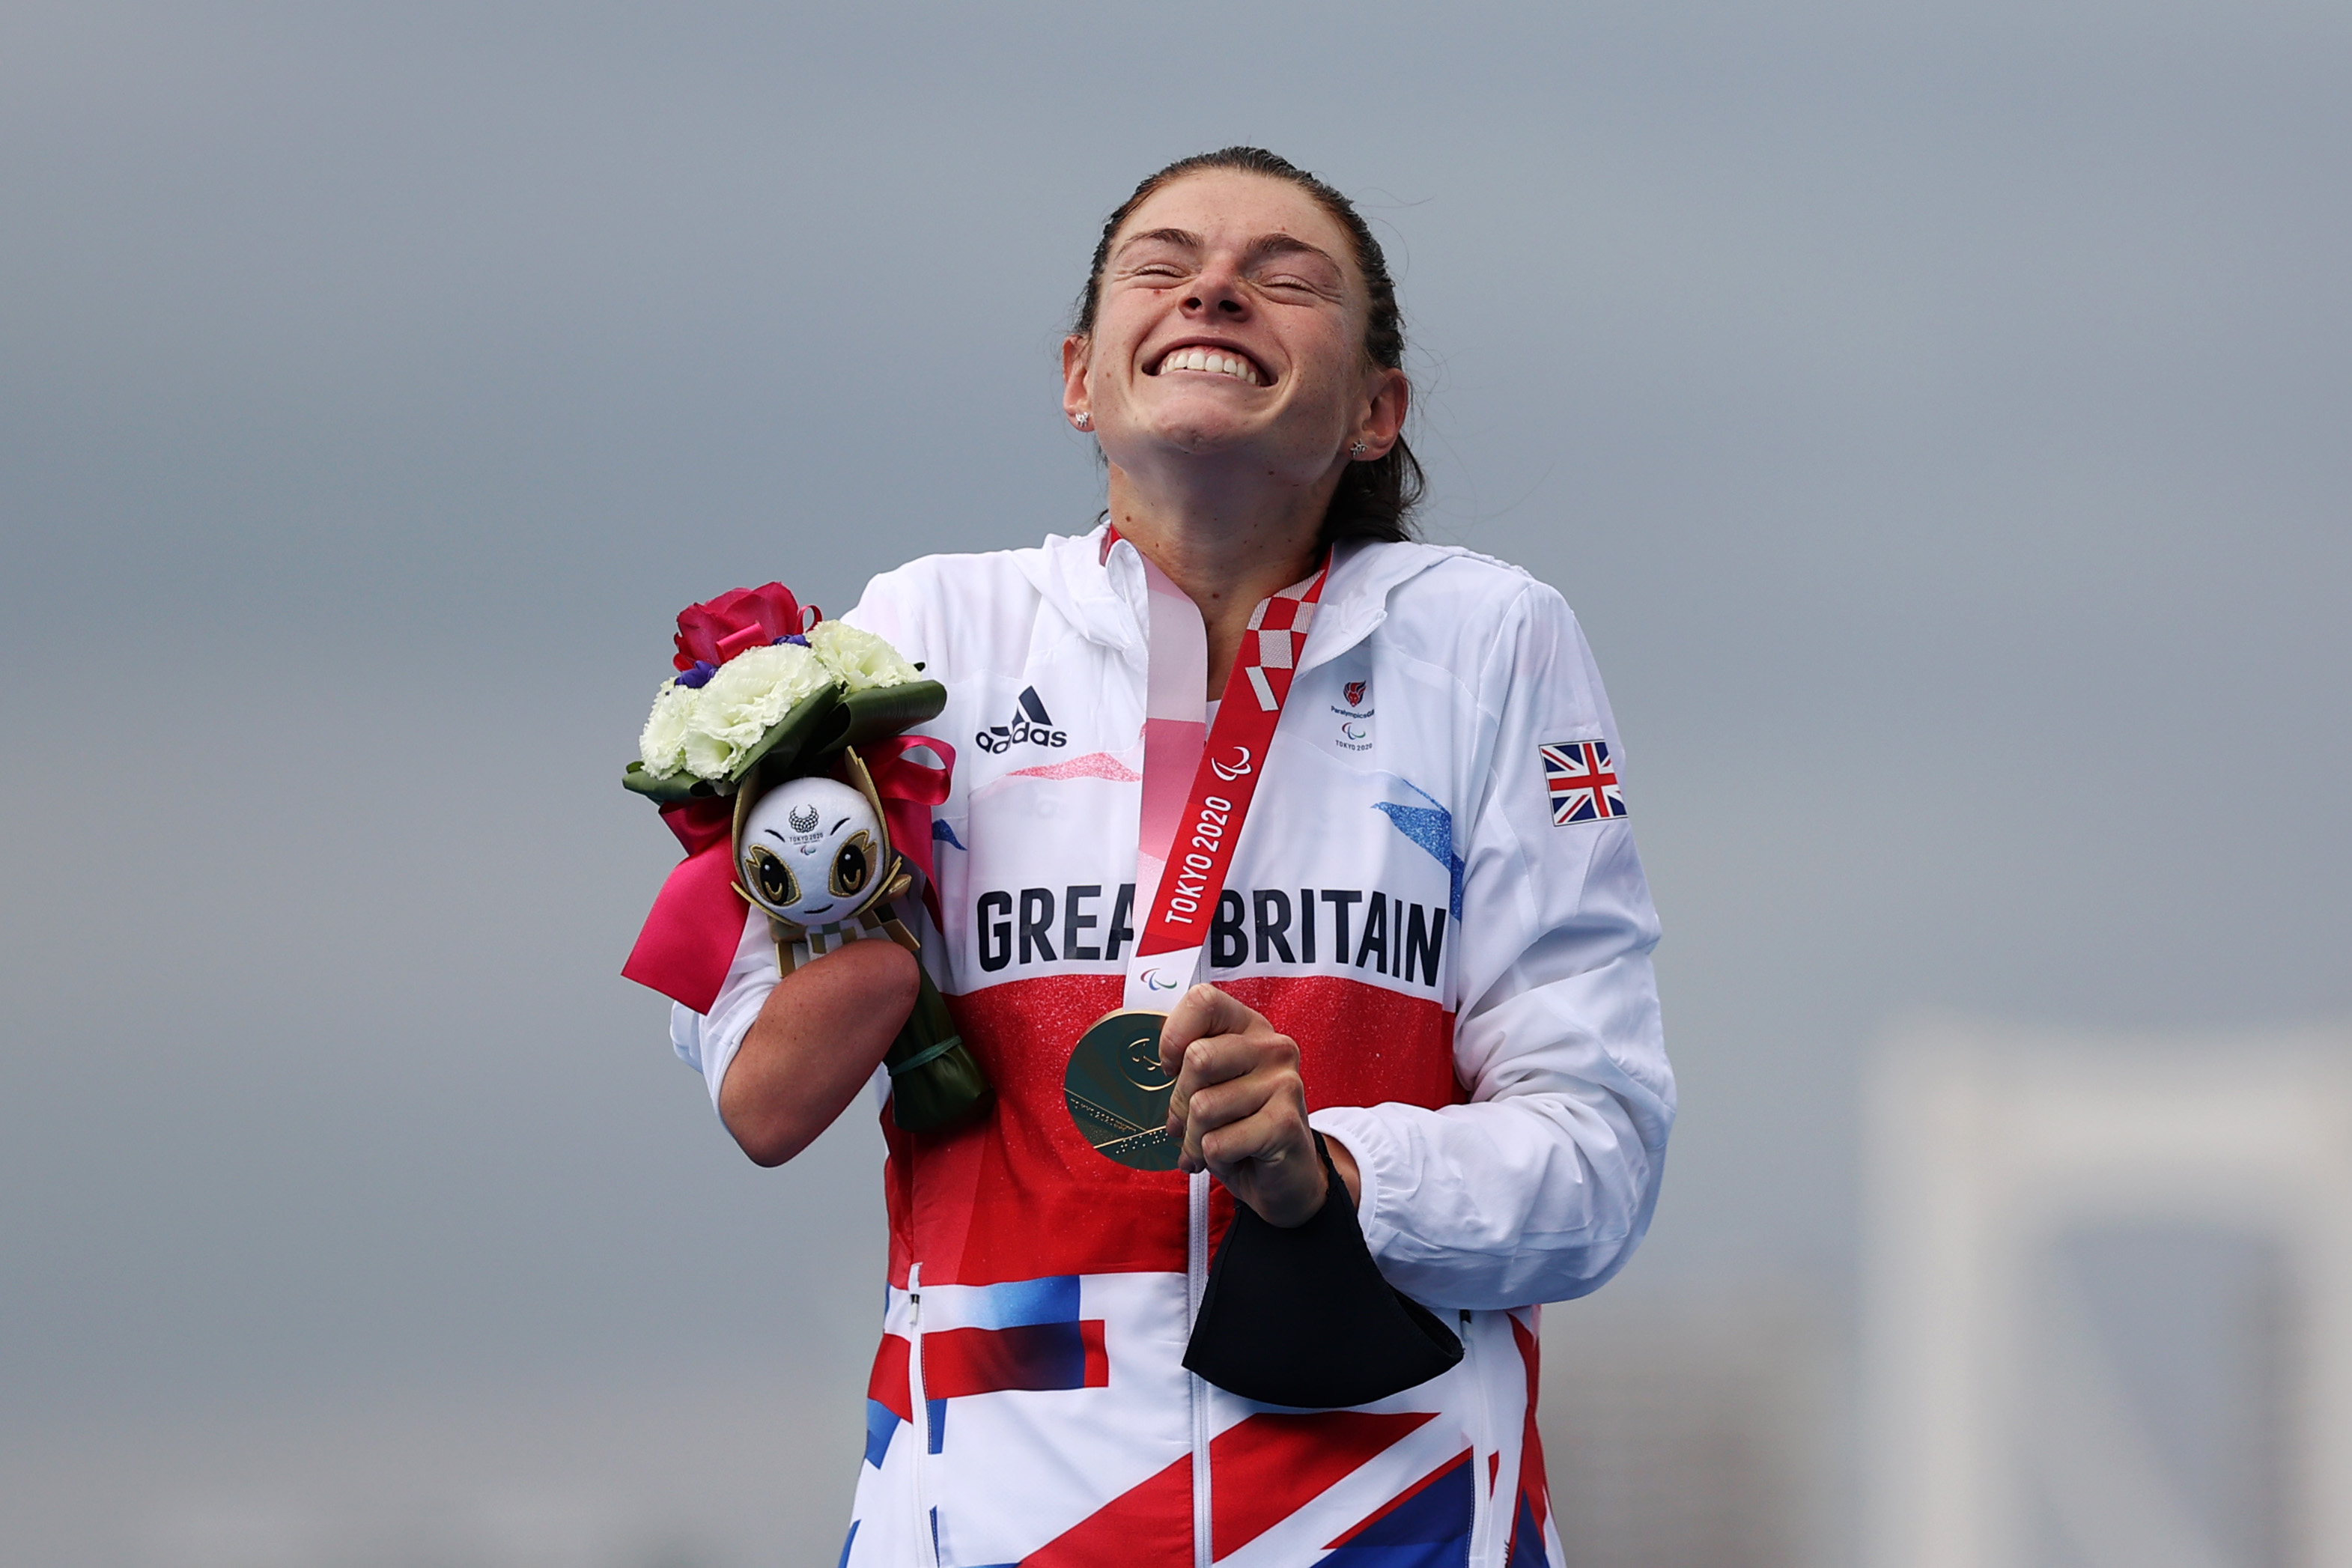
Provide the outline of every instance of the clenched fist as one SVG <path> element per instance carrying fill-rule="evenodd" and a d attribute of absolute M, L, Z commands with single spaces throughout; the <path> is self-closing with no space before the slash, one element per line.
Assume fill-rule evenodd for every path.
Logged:
<path fill-rule="evenodd" d="M 1213 985 L 1194 985 L 1171 1011 L 1160 1034 L 1162 1070 L 1176 1076 L 1169 1108 L 1168 1131 L 1181 1142 L 1179 1168 L 1190 1173 L 1205 1169 L 1269 1225 L 1292 1227 L 1314 1216 L 1327 1199 L 1328 1184 L 1309 1129 L 1297 1046 L 1258 1014 Z M 1360 1184 L 1354 1160 L 1341 1144 L 1326 1139 L 1351 1204 Z"/>

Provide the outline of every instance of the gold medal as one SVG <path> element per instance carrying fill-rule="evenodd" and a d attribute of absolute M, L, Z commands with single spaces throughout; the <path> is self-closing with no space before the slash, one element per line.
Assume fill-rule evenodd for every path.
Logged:
<path fill-rule="evenodd" d="M 1165 1123 L 1174 1077 L 1162 1071 L 1158 1047 L 1165 1013 L 1131 1010 L 1110 1013 L 1089 1027 L 1076 1045 L 1066 1073 L 1066 1104 L 1072 1120 L 1090 1145 L 1114 1162 L 1140 1171 L 1174 1171 L 1181 1144 L 1167 1131 Z"/>

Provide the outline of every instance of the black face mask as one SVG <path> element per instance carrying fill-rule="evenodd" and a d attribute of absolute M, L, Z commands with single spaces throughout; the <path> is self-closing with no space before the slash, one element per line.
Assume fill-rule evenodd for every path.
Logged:
<path fill-rule="evenodd" d="M 1293 1229 L 1272 1226 L 1240 1202 L 1213 1264 L 1182 1364 L 1213 1384 L 1248 1400 L 1289 1406 L 1328 1408 L 1368 1404 L 1427 1382 L 1457 1365 L 1464 1354 L 1461 1340 L 1425 1308 L 1386 1283 L 1370 1255 L 1348 1194 L 1319 1131 L 1314 1139 L 1328 1181 L 1328 1194 L 1316 1215 Z"/>

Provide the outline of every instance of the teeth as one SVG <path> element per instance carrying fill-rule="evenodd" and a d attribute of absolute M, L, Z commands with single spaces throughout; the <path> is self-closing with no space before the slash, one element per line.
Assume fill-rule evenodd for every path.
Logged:
<path fill-rule="evenodd" d="M 1247 359 L 1218 353 L 1200 348 L 1172 350 L 1163 360 L 1160 368 L 1162 373 L 1174 370 L 1188 370 L 1225 374 L 1244 381 L 1250 385 L 1261 385 L 1261 376 Z"/>

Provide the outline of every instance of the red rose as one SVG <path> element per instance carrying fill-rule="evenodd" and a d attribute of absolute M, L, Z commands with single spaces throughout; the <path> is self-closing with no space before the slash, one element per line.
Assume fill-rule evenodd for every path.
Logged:
<path fill-rule="evenodd" d="M 732 590 L 708 602 L 688 606 L 678 614 L 674 667 L 682 672 L 698 662 L 717 667 L 749 647 L 762 647 L 803 631 L 803 612 L 792 592 L 779 582 L 756 588 Z"/>

